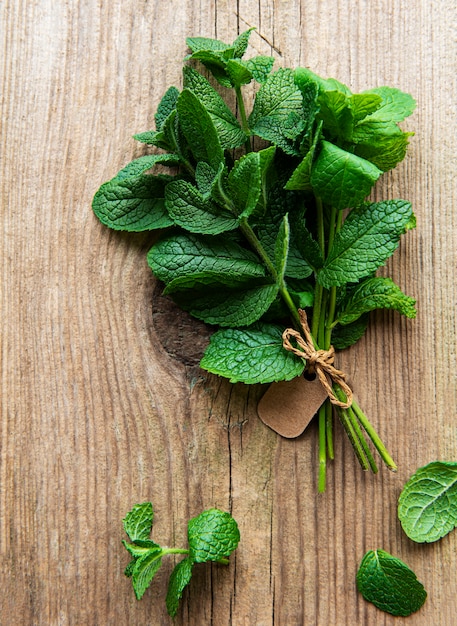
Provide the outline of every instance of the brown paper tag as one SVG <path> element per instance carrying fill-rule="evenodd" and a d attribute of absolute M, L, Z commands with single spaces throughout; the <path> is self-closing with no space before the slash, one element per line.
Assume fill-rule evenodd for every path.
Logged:
<path fill-rule="evenodd" d="M 258 404 L 258 415 L 263 422 L 280 435 L 286 438 L 293 438 L 301 435 L 328 396 L 317 377 L 311 382 L 301 376 L 289 381 L 283 381 L 272 383 Z"/>

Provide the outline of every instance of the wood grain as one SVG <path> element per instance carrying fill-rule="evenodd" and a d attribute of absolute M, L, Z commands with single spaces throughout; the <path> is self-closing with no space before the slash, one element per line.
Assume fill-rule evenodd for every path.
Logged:
<path fill-rule="evenodd" d="M 213 505 L 231 511 L 240 524 L 242 541 L 229 567 L 200 567 L 186 592 L 175 624 L 224 626 L 381 625 L 449 626 L 455 623 L 457 533 L 429 546 L 415 546 L 402 532 L 396 517 L 396 501 L 403 483 L 416 468 L 434 459 L 457 459 L 456 303 L 457 195 L 455 169 L 457 15 L 454 1 L 361 0 L 350 7 L 340 0 L 184 1 L 5 0 L 0 4 L 1 140 L 0 180 L 3 235 L 1 275 L 0 568 L 2 576 L 0 624 L 42 626 L 171 625 L 163 604 L 172 561 L 166 564 L 140 603 L 122 573 L 129 558 L 121 546 L 121 519 L 135 502 L 152 500 L 156 513 L 154 537 L 165 546 L 185 542 L 186 520 Z M 298 440 L 281 440 L 261 423 L 255 412 L 262 388 L 228 384 L 199 370 L 192 350 L 204 330 L 170 315 L 170 323 L 196 339 L 172 341 L 160 319 L 164 304 L 144 259 L 152 237 L 116 234 L 99 225 L 89 208 L 96 188 L 142 151 L 130 136 L 152 127 L 155 107 L 169 84 L 180 86 L 186 35 L 201 35 L 232 39 L 249 25 L 258 27 L 251 40 L 251 53 L 274 54 L 278 66 L 306 65 L 324 76 L 336 76 L 356 91 L 388 83 L 415 95 L 419 108 L 405 126 L 416 131 L 407 160 L 378 185 L 376 196 L 410 198 L 418 218 L 418 229 L 407 236 L 385 270 L 418 302 L 419 315 L 413 322 L 392 314 L 374 314 L 367 336 L 339 360 L 355 382 L 357 397 L 400 465 L 398 474 L 363 475 L 340 428 L 337 432 L 336 455 L 325 496 L 316 494 L 317 434 L 313 425 Z M 409 620 L 394 619 L 364 602 L 355 589 L 355 571 L 366 549 L 380 547 L 399 556 L 413 568 L 430 593 L 424 608 Z"/>

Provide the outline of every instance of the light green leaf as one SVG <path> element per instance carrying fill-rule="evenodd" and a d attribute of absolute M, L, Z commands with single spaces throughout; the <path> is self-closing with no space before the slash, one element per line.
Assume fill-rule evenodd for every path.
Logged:
<path fill-rule="evenodd" d="M 390 278 L 380 277 L 375 277 L 364 281 L 355 289 L 350 298 L 345 304 L 344 308 L 337 316 L 336 322 L 345 325 L 352 323 L 356 320 L 363 314 L 376 309 L 393 309 L 410 318 L 416 317 L 415 300 L 404 294 L 401 290 Z"/>
<path fill-rule="evenodd" d="M 240 87 L 250 83 L 253 77 L 252 73 L 248 68 L 246 63 L 240 59 L 231 59 L 227 61 L 226 70 L 231 82 L 234 87 Z"/>
<path fill-rule="evenodd" d="M 457 526 L 457 462 L 446 462 L 434 461 L 419 469 L 406 483 L 401 493 L 398 504 L 398 515 L 404 531 L 411 540 L 418 542 L 433 542 L 443 537 Z"/>
<path fill-rule="evenodd" d="M 122 543 L 129 553 L 135 560 L 148 554 L 152 552 L 157 553 L 162 552 L 162 548 L 157 544 L 150 540 L 141 540 L 137 539 L 135 543 L 129 543 L 123 540 Z"/>
<path fill-rule="evenodd" d="M 269 76 L 265 83 L 261 86 L 256 96 L 253 109 L 249 119 L 249 125 L 253 133 L 257 134 L 257 125 L 260 125 L 262 118 L 274 118 L 278 120 L 285 120 L 291 112 L 301 115 L 303 102 L 301 93 L 294 81 L 294 75 L 292 71 L 288 69 L 281 68 Z"/>
<path fill-rule="evenodd" d="M 389 120 L 393 122 L 400 122 L 412 114 L 416 107 L 416 103 L 413 97 L 409 94 L 392 87 L 384 86 L 365 91 L 360 95 L 369 94 L 374 94 L 381 98 L 381 105 L 370 115 L 370 121 L 379 120 Z"/>
<path fill-rule="evenodd" d="M 203 51 L 224 52 L 231 47 L 227 44 L 219 40 L 210 38 L 200 37 L 186 37 L 186 43 L 193 53 Z"/>
<path fill-rule="evenodd" d="M 399 128 L 397 132 L 384 135 L 369 136 L 367 141 L 361 141 L 354 146 L 354 153 L 371 162 L 383 171 L 387 171 L 394 168 L 400 162 L 404 159 L 409 143 L 409 138 L 415 133 L 404 133 Z"/>
<path fill-rule="evenodd" d="M 165 205 L 170 216 L 175 223 L 185 229 L 193 233 L 210 234 L 215 235 L 227 231 L 235 229 L 238 225 L 237 219 L 230 213 L 222 209 L 209 199 L 205 198 L 192 184 L 186 181 L 181 180 L 174 181 L 167 186 L 165 194 Z"/>
<path fill-rule="evenodd" d="M 187 66 L 183 69 L 184 77 L 184 86 L 193 91 L 204 105 L 211 118 L 214 125 L 218 133 L 221 145 L 223 149 L 235 148 L 243 144 L 246 140 L 246 136 L 235 116 L 218 93 L 202 75 L 192 68 Z"/>
<path fill-rule="evenodd" d="M 240 34 L 235 40 L 231 46 L 233 49 L 233 54 L 235 58 L 241 58 L 245 53 L 247 49 L 249 40 L 251 34 L 256 28 L 252 27 Z"/>
<path fill-rule="evenodd" d="M 368 276 L 384 263 L 393 253 L 398 246 L 399 238 L 405 231 L 412 216 L 411 204 L 403 200 L 389 200 L 370 204 L 368 203 L 351 210 L 340 231 L 335 237 L 334 243 L 322 269 L 318 272 L 318 280 L 323 287 L 340 286 L 350 282 L 356 282 L 362 278 Z"/>
<path fill-rule="evenodd" d="M 395 616 L 408 616 L 420 609 L 426 600 L 427 594 L 423 586 L 409 567 L 399 559 L 382 550 L 370 550 L 364 555 L 357 574 L 357 587 L 364 598 L 380 609 Z"/>
<path fill-rule="evenodd" d="M 137 599 L 140 600 L 149 586 L 153 578 L 161 566 L 162 560 L 161 556 L 163 551 L 151 551 L 137 559 L 133 568 L 132 577 L 132 582 L 135 593 Z"/>
<path fill-rule="evenodd" d="M 193 560 L 190 558 L 185 558 L 179 562 L 174 568 L 169 579 L 168 588 L 166 599 L 167 612 L 172 617 L 176 616 L 181 597 L 185 588 L 189 583 L 192 576 Z"/>
<path fill-rule="evenodd" d="M 253 277 L 265 277 L 265 269 L 255 254 L 228 239 L 224 236 L 201 236 L 189 234 L 170 234 L 155 244 L 148 253 L 148 263 L 156 277 L 167 283 L 180 276 L 187 276 L 207 272 L 212 272 L 216 275 L 222 275 L 246 278 Z"/>
<path fill-rule="evenodd" d="M 237 523 L 230 514 L 213 508 L 202 513 L 196 517 L 191 519 L 188 524 L 188 537 L 190 556 L 195 563 L 211 561 L 218 561 L 229 556 L 237 547 L 240 539 L 240 535 Z"/>
<path fill-rule="evenodd" d="M 137 504 L 129 511 L 123 521 L 123 527 L 126 533 L 132 542 L 139 540 L 148 540 L 151 533 L 153 522 L 153 510 L 152 503 L 146 501 L 145 503 Z"/>
<path fill-rule="evenodd" d="M 173 224 L 165 209 L 165 188 L 170 179 L 163 176 L 140 175 L 123 178 L 115 178 L 103 184 L 94 196 L 92 207 L 95 214 L 102 224 L 116 230 L 135 232 L 164 228 Z"/>
<path fill-rule="evenodd" d="M 179 119 L 179 123 L 182 130 L 196 161 L 206 161 L 216 172 L 223 160 L 223 152 L 217 131 L 210 115 L 205 106 L 199 99 L 191 89 L 184 89 L 179 95 L 177 103 L 177 108 Z"/>
<path fill-rule="evenodd" d="M 320 124 L 315 134 L 312 144 L 300 163 L 295 169 L 286 184 L 284 189 L 300 191 L 312 190 L 311 178 L 311 174 L 315 151 L 321 136 L 322 121 Z"/>
<path fill-rule="evenodd" d="M 349 96 L 353 95 L 347 86 L 333 78 L 325 79 L 319 76 L 307 68 L 299 67 L 294 70 L 295 81 L 302 91 L 306 90 L 309 82 L 312 81 L 318 85 L 320 93 L 328 91 L 329 92 L 337 91 Z"/>
<path fill-rule="evenodd" d="M 381 97 L 375 93 L 366 93 L 352 95 L 349 99 L 349 105 L 352 111 L 353 121 L 356 123 L 373 113 L 380 107 L 383 101 Z"/>
<path fill-rule="evenodd" d="M 317 197 L 322 198 L 323 202 L 340 210 L 355 206 L 364 200 L 379 177 L 382 171 L 368 161 L 346 151 L 327 141 L 322 141 L 322 148 L 312 168 L 311 175 L 311 184 Z"/>
<path fill-rule="evenodd" d="M 305 366 L 304 362 L 283 348 L 282 334 L 284 329 L 276 325 L 259 323 L 249 328 L 243 329 L 226 329 L 219 331 L 212 335 L 209 345 L 200 364 L 202 368 L 210 372 L 230 379 L 231 383 L 242 382 L 247 384 L 264 383 L 283 380 L 290 380 L 302 374 Z"/>
<path fill-rule="evenodd" d="M 263 84 L 267 80 L 270 73 L 273 67 L 274 61 L 273 57 L 259 55 L 250 59 L 246 61 L 246 66 L 251 73 L 253 77 L 258 83 Z"/>

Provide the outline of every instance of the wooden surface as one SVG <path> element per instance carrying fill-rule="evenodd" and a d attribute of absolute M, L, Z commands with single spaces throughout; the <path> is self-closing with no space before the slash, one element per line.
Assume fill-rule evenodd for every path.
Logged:
<path fill-rule="evenodd" d="M 215 506 L 231 511 L 240 524 L 242 541 L 229 566 L 198 567 L 174 624 L 251 626 L 378 625 L 450 626 L 457 623 L 457 531 L 433 545 L 416 546 L 401 532 L 395 505 L 403 482 L 419 467 L 434 459 L 457 459 L 456 302 L 457 298 L 456 97 L 457 12 L 453 1 L 363 0 L 350 4 L 339 0 L 261 1 L 184 0 L 178 4 L 161 0 L 4 0 L 0 5 L 2 109 L 0 181 L 3 230 L 1 304 L 0 538 L 1 566 L 0 623 L 12 626 L 112 626 L 172 624 L 165 611 L 166 582 L 173 564 L 170 559 L 139 603 L 123 573 L 129 557 L 121 545 L 121 519 L 134 503 L 151 499 L 156 511 L 154 538 L 165 545 L 185 545 L 185 522 L 205 508 Z M 186 35 L 202 35 L 231 40 L 249 24 L 259 27 L 251 39 L 251 53 L 275 54 L 276 67 L 306 65 L 324 76 L 335 76 L 356 91 L 386 84 L 411 92 L 419 102 L 417 110 L 404 127 L 416 131 L 406 162 L 379 183 L 377 197 L 403 197 L 413 202 L 419 226 L 405 238 L 386 270 L 418 303 L 419 316 L 413 322 L 394 314 L 374 314 L 367 336 L 338 360 L 354 382 L 357 396 L 400 466 L 398 474 L 363 475 L 340 428 L 337 432 L 336 460 L 330 469 L 327 494 L 316 494 L 317 431 L 313 425 L 297 440 L 281 440 L 258 420 L 255 408 L 263 388 L 230 385 L 199 370 L 196 361 L 205 339 L 203 327 L 185 320 L 165 304 L 144 259 L 153 237 L 116 234 L 100 225 L 91 212 L 91 199 L 98 186 L 142 151 L 131 135 L 152 127 L 156 104 L 169 84 L 180 85 Z M 407 561 L 430 593 L 423 610 L 408 619 L 394 619 L 365 602 L 355 590 L 355 572 L 365 550 L 380 547 Z"/>

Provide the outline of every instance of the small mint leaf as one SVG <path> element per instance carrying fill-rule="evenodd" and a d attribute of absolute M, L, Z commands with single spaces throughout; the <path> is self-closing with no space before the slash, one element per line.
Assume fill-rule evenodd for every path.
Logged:
<path fill-rule="evenodd" d="M 248 68 L 246 63 L 240 59 L 231 59 L 227 61 L 226 70 L 231 82 L 234 87 L 240 87 L 250 83 L 253 77 L 252 73 Z"/>
<path fill-rule="evenodd" d="M 253 133 L 257 133 L 256 126 L 261 123 L 262 118 L 274 118 L 277 120 L 285 120 L 292 111 L 301 115 L 303 101 L 301 93 L 295 84 L 294 79 L 294 73 L 290 70 L 281 68 L 269 76 L 257 93 L 252 112 L 249 118 L 249 125 Z"/>
<path fill-rule="evenodd" d="M 136 559 L 145 555 L 152 552 L 157 553 L 162 551 L 161 547 L 157 544 L 152 541 L 148 540 L 141 541 L 137 539 L 138 543 L 129 543 L 123 540 L 122 542 L 124 546 L 132 557 Z"/>
<path fill-rule="evenodd" d="M 406 483 L 400 495 L 398 506 L 398 516 L 404 531 L 411 540 L 418 542 L 433 542 L 445 536 L 457 526 L 457 463 L 434 461 L 420 468 L 416 472 Z"/>
<path fill-rule="evenodd" d="M 395 616 L 408 616 L 420 609 L 426 600 L 427 594 L 423 586 L 409 567 L 399 559 L 382 550 L 370 550 L 364 555 L 357 574 L 357 587 L 364 598 L 380 609 Z"/>
<path fill-rule="evenodd" d="M 188 522 L 188 537 L 190 556 L 194 562 L 218 561 L 229 556 L 237 547 L 240 539 L 240 535 L 237 523 L 230 514 L 216 509 L 210 509 L 202 513 Z"/>
<path fill-rule="evenodd" d="M 193 561 L 191 558 L 187 557 L 180 561 L 174 568 L 169 579 L 168 588 L 166 599 L 167 612 L 172 617 L 176 616 L 180 600 L 184 590 L 191 580 L 192 575 Z"/>
<path fill-rule="evenodd" d="M 231 46 L 233 49 L 233 57 L 240 59 L 244 55 L 247 49 L 249 40 L 251 34 L 256 28 L 252 27 L 240 34 L 235 40 Z"/>
<path fill-rule="evenodd" d="M 354 322 L 345 326 L 336 325 L 332 332 L 332 343 L 335 349 L 342 350 L 354 345 L 364 334 L 367 328 L 369 318 L 369 314 L 363 314 Z"/>
<path fill-rule="evenodd" d="M 162 562 L 162 550 L 158 551 L 153 550 L 147 553 L 136 560 L 131 577 L 133 586 L 137 599 L 140 600 L 146 590 L 160 567 Z"/>
<path fill-rule="evenodd" d="M 224 329 L 213 334 L 200 364 L 202 368 L 210 372 L 230 379 L 231 383 L 242 382 L 246 384 L 265 383 L 283 380 L 290 380 L 302 374 L 305 366 L 302 360 L 297 358 L 283 348 L 282 335 L 284 328 L 271 324 L 259 323 L 246 329 Z"/>
<path fill-rule="evenodd" d="M 148 540 L 151 533 L 153 522 L 153 510 L 152 503 L 146 501 L 145 503 L 137 504 L 129 511 L 123 521 L 123 527 L 126 533 L 132 542 L 139 540 Z"/>
<path fill-rule="evenodd" d="M 156 127 L 157 131 L 162 131 L 165 121 L 172 112 L 175 109 L 179 94 L 179 90 L 175 87 L 171 86 L 165 93 L 160 102 L 158 106 L 157 111 L 155 115 L 155 119 Z"/>
<path fill-rule="evenodd" d="M 246 67 L 251 73 L 253 77 L 257 82 L 261 84 L 265 83 L 268 78 L 273 67 L 274 61 L 273 57 L 259 55 L 250 59 L 246 61 Z"/>

